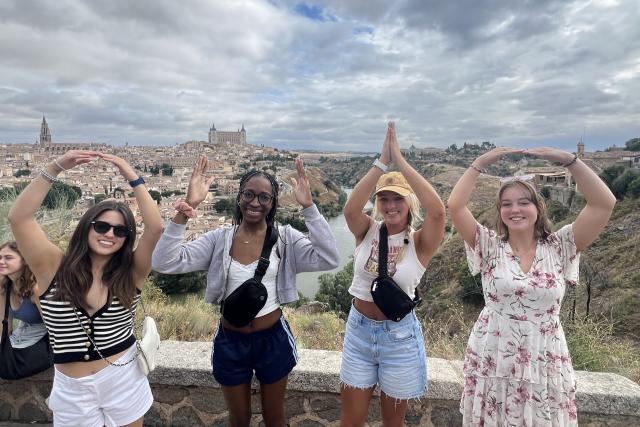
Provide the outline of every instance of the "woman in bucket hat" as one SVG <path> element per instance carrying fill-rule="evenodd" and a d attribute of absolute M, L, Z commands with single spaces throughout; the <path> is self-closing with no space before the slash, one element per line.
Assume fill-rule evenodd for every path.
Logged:
<path fill-rule="evenodd" d="M 370 400 L 376 386 L 380 387 L 381 416 L 384 426 L 403 425 L 408 400 L 425 394 L 427 387 L 426 357 L 420 323 L 412 310 L 402 318 L 389 319 L 375 302 L 371 292 L 372 282 L 378 275 L 379 238 L 381 225 L 385 225 L 388 231 L 387 271 L 389 275 L 410 299 L 414 299 L 417 286 L 428 264 L 441 242 L 444 234 L 445 216 L 444 204 L 432 186 L 404 159 L 397 141 L 394 122 L 389 122 L 386 137 L 380 155 L 366 175 L 358 182 L 344 207 L 346 222 L 356 241 L 353 281 L 349 290 L 354 299 L 348 319 L 343 348 L 341 372 L 341 426 L 363 426 L 366 420 Z M 364 213 L 363 208 L 375 190 L 375 206 L 371 216 Z M 421 228 L 413 229 L 420 219 L 419 214 L 420 206 L 426 211 Z M 394 162 L 399 171 L 386 173 L 389 162 Z"/>

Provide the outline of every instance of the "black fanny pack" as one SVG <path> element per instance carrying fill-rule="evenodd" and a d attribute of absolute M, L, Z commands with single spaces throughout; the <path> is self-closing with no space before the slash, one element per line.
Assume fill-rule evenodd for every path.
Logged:
<path fill-rule="evenodd" d="M 232 325 L 236 327 L 243 327 L 249 324 L 266 304 L 268 294 L 266 288 L 261 281 L 265 274 L 270 263 L 269 259 L 272 248 L 277 241 L 278 234 L 274 227 L 269 226 L 266 232 L 262 250 L 254 276 L 247 280 L 236 289 L 226 298 L 221 302 L 221 312 L 223 317 Z"/>
<path fill-rule="evenodd" d="M 379 239 L 378 277 L 372 281 L 371 292 L 373 300 L 376 305 L 388 319 L 398 322 L 401 320 L 417 306 L 422 302 L 417 289 L 415 291 L 415 296 L 413 300 L 408 296 L 388 274 L 388 231 L 385 223 L 380 226 Z"/>

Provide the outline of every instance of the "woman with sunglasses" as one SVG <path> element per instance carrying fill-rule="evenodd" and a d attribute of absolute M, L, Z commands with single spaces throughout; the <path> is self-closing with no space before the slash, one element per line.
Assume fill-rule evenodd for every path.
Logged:
<path fill-rule="evenodd" d="M 555 148 L 539 148 L 524 150 L 499 147 L 479 156 L 463 174 L 450 195 L 448 206 L 454 224 L 465 243 L 467 260 L 472 274 L 481 274 L 485 305 L 470 335 L 464 362 L 465 384 L 460 406 L 464 426 L 493 425 L 577 426 L 576 396 L 576 382 L 563 330 L 559 320 L 560 305 L 567 285 L 576 286 L 579 273 L 579 256 L 604 228 L 614 207 L 615 197 L 601 179 L 575 155 Z M 567 168 L 586 200 L 586 205 L 573 223 L 552 232 L 543 199 L 530 181 L 517 177 L 505 180 L 499 189 L 496 203 L 497 219 L 494 231 L 478 223 L 467 207 L 478 175 L 503 156 L 511 153 L 527 154 L 561 164 Z"/>
<path fill-rule="evenodd" d="M 356 241 L 354 261 L 354 277 L 348 292 L 355 297 L 348 318 L 343 347 L 341 371 L 341 426 L 364 426 L 368 414 L 369 403 L 377 384 L 380 388 L 380 407 L 383 426 L 403 426 L 409 400 L 423 396 L 427 389 L 427 371 L 424 341 L 420 324 L 414 312 L 409 312 L 401 320 L 388 318 L 374 300 L 372 293 L 372 281 L 378 277 L 380 229 L 384 223 L 388 231 L 387 271 L 398 286 L 410 299 L 414 299 L 421 278 L 444 237 L 445 215 L 444 205 L 434 188 L 404 159 L 397 141 L 394 122 L 389 122 L 386 137 L 380 155 L 367 173 L 357 184 L 344 207 L 346 222 Z M 374 212 L 371 217 L 362 211 L 373 192 L 375 196 Z M 422 225 L 415 229 L 419 224 L 420 205 L 426 211 Z M 390 162 L 394 163 L 400 171 L 385 173 Z"/>
<path fill-rule="evenodd" d="M 195 216 L 195 209 L 206 197 L 213 178 L 206 176 L 209 161 L 202 155 L 197 162 L 187 190 L 186 201 L 176 206 L 178 211 L 167 227 L 153 254 L 153 269 L 162 273 L 176 274 L 200 270 L 208 271 L 205 301 L 219 305 L 246 281 L 254 276 L 267 231 L 275 226 L 277 241 L 270 252 L 268 269 L 261 281 L 267 290 L 266 304 L 246 326 L 234 326 L 223 315 L 214 338 L 212 361 L 213 375 L 221 386 L 229 412 L 229 425 L 234 426 L 249 426 L 251 419 L 251 382 L 254 372 L 260 384 L 263 420 L 266 426 L 287 426 L 284 405 L 287 378 L 297 361 L 295 341 L 279 306 L 297 300 L 296 276 L 298 272 L 331 270 L 337 266 L 339 261 L 336 242 L 327 222 L 313 203 L 310 189 L 301 158 L 296 160 L 297 178 L 293 183 L 293 194 L 300 205 L 309 234 L 305 236 L 290 226 L 276 226 L 275 218 L 278 201 L 279 186 L 273 175 L 260 171 L 249 172 L 242 177 L 236 199 L 235 225 L 231 228 L 220 228 L 206 233 L 192 242 L 184 243 L 183 237 L 188 219 Z"/>
<path fill-rule="evenodd" d="M 49 402 L 56 426 L 142 426 L 143 416 L 152 405 L 153 399 L 148 381 L 135 361 L 136 347 L 133 333 L 135 312 L 145 280 L 151 268 L 151 253 L 162 232 L 162 218 L 142 179 L 128 163 L 119 157 L 94 151 L 71 150 L 52 162 L 22 191 L 9 212 L 9 220 L 20 251 L 37 279 L 42 316 L 49 333 L 54 355 L 55 375 Z M 117 167 L 121 175 L 132 187 L 144 225 L 144 230 L 136 246 L 136 225 L 133 213 L 127 205 L 110 199 L 90 207 L 80 219 L 70 239 L 65 253 L 47 239 L 46 234 L 36 220 L 36 214 L 58 174 L 96 159 L 105 161 Z"/>

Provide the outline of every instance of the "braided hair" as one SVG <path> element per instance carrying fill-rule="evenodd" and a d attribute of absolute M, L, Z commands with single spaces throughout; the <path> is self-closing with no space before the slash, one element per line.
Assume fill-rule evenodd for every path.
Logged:
<path fill-rule="evenodd" d="M 278 201 L 279 186 L 274 176 L 266 172 L 257 170 L 253 170 L 245 174 L 240 180 L 239 189 L 236 199 L 236 205 L 234 219 L 236 225 L 240 225 L 243 219 L 242 213 L 240 209 L 240 201 L 241 195 L 250 179 L 256 177 L 262 177 L 268 180 L 271 186 L 273 199 L 272 200 L 272 206 L 265 219 L 268 226 L 272 226 L 274 224 Z"/>

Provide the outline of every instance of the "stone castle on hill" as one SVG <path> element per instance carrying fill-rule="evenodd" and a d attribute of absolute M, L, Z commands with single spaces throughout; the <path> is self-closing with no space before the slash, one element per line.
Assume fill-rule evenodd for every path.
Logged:
<path fill-rule="evenodd" d="M 208 140 L 209 144 L 213 144 L 226 143 L 233 144 L 246 145 L 247 144 L 246 137 L 246 131 L 243 123 L 241 129 L 235 132 L 231 131 L 219 131 L 215 128 L 215 124 L 212 123 L 212 127 L 210 128 L 208 136 Z"/>

